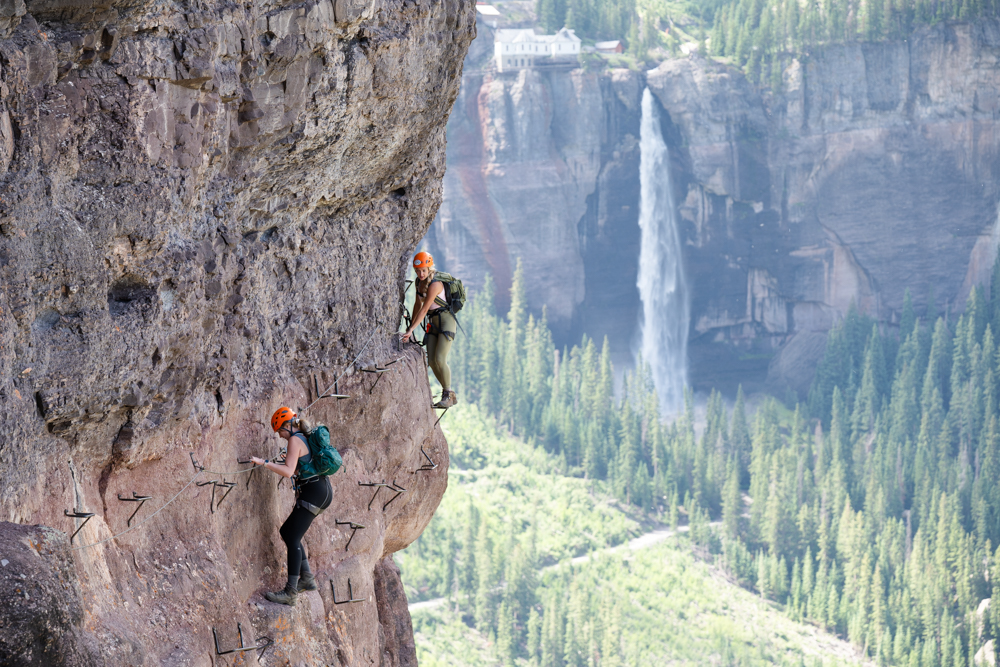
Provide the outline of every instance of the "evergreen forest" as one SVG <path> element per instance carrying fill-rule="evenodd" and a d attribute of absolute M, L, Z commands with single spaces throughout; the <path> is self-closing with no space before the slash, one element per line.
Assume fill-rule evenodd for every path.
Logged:
<path fill-rule="evenodd" d="M 664 422 L 647 371 L 627 372 L 616 399 L 608 346 L 585 338 L 572 349 L 556 349 L 546 322 L 526 313 L 523 276 L 518 268 L 511 292 L 511 307 L 504 319 L 493 313 L 494 292 L 489 282 L 459 316 L 465 333 L 453 350 L 451 364 L 457 390 L 504 429 L 519 437 L 568 478 L 597 483 L 639 522 L 650 521 L 670 526 L 687 525 L 699 553 L 748 590 L 779 605 L 788 618 L 838 633 L 881 665 L 959 667 L 970 666 L 1000 623 L 1000 552 L 1000 350 L 993 332 L 1000 331 L 1000 300 L 974 288 L 961 316 L 937 315 L 932 308 L 918 317 L 907 294 L 899 327 L 884 328 L 853 308 L 831 335 L 806 402 L 790 404 L 764 397 L 750 415 L 741 390 L 730 411 L 717 392 L 708 397 L 705 418 L 696 430 L 691 396 L 683 415 Z M 505 665 L 521 660 L 545 666 L 619 663 L 601 661 L 600 637 L 577 636 L 567 651 L 566 589 L 556 593 L 541 587 L 534 572 L 539 563 L 538 528 L 491 535 L 471 510 L 466 520 L 430 532 L 422 547 L 433 552 L 421 577 L 421 596 L 449 596 L 483 634 L 493 633 Z M 550 527 L 545 534 L 573 533 L 582 537 L 563 543 L 564 553 L 547 552 L 553 562 L 598 545 L 617 541 L 596 514 L 593 525 Z M 594 605 L 603 623 L 614 623 L 614 605 Z M 521 514 L 525 526 L 535 526 L 530 503 Z M 1000 295 L 1000 271 L 995 269 L 991 295 Z"/>
<path fill-rule="evenodd" d="M 597 0 L 536 0 L 536 16 L 541 29 L 551 33 L 565 26 L 572 27 L 581 38 L 595 40 L 622 39 L 634 56 L 644 60 L 652 47 L 663 47 L 676 54 L 680 43 L 689 39 L 698 39 L 702 53 L 727 59 L 743 68 L 753 82 L 780 89 L 782 68 L 793 58 L 806 59 L 814 49 L 828 44 L 906 39 L 916 28 L 950 20 L 974 21 L 978 19 L 1000 17 L 1000 0 L 716 0 L 672 2 L 668 0 Z"/>

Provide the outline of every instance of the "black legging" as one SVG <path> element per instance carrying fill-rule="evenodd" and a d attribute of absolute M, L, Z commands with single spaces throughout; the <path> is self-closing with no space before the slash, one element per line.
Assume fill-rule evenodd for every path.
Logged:
<path fill-rule="evenodd" d="M 287 566 L 288 576 L 299 576 L 302 562 L 304 556 L 301 541 L 313 521 L 316 517 L 312 512 L 302 507 L 297 502 L 289 516 L 283 524 L 279 533 L 287 548 Z M 314 481 L 303 484 L 300 488 L 299 499 L 325 510 L 332 503 L 332 488 L 327 477 L 322 477 Z"/>

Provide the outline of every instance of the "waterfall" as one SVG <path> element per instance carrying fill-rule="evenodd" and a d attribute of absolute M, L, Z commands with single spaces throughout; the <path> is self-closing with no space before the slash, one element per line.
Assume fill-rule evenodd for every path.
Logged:
<path fill-rule="evenodd" d="M 687 338 L 690 316 L 689 296 L 682 263 L 682 248 L 669 170 L 669 152 L 662 136 L 656 101 L 647 87 L 643 92 L 640 137 L 640 179 L 641 193 L 639 219 L 641 231 L 641 245 L 638 276 L 638 285 L 642 306 L 639 335 L 641 361 L 649 365 L 662 409 L 667 414 L 679 412 L 683 407 L 683 393 L 687 377 Z"/>

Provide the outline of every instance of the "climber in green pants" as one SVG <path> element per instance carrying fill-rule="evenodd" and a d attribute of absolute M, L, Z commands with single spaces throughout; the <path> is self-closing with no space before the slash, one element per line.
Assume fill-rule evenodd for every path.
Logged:
<path fill-rule="evenodd" d="M 448 408 L 458 403 L 457 393 L 451 389 L 451 372 L 447 362 L 447 356 L 457 331 L 457 321 L 454 315 L 451 294 L 455 291 L 454 282 L 458 283 L 457 287 L 462 293 L 462 301 L 464 301 L 464 290 L 459 282 L 447 274 L 442 274 L 435 271 L 433 258 L 428 252 L 418 252 L 412 261 L 417 277 L 412 322 L 402 337 L 403 342 L 408 341 L 417 326 L 429 317 L 426 341 L 429 365 L 442 387 L 441 400 L 434 404 L 434 408 Z"/>

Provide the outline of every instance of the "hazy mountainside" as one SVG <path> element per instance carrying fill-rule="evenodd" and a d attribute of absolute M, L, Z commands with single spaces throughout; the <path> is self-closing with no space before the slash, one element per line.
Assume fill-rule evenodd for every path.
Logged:
<path fill-rule="evenodd" d="M 285 3 L 29 2 L 4 3 L 0 25 L 0 312 L 0 502 L 3 551 L 0 660 L 36 664 L 185 665 L 214 656 L 213 626 L 223 649 L 237 645 L 238 621 L 248 641 L 267 635 L 277 642 L 264 659 L 316 664 L 412 664 L 412 644 L 399 577 L 389 555 L 416 538 L 431 516 L 446 486 L 447 445 L 433 425 L 422 355 L 393 344 L 408 259 L 440 203 L 445 122 L 457 93 L 462 62 L 475 32 L 472 3 L 346 0 Z M 337 500 L 305 539 L 322 586 L 291 609 L 261 604 L 260 591 L 280 586 L 285 551 L 276 530 L 292 505 L 291 491 L 269 474 L 232 476 L 250 454 L 275 458 L 278 449 L 268 419 L 279 405 L 305 406 L 342 372 L 339 388 L 353 400 L 320 402 L 307 416 L 329 424 L 346 465 L 333 482 Z M 407 491 L 383 512 L 358 483 L 394 480 Z M 125 536 L 78 551 L 125 529 L 136 504 L 119 499 L 151 494 L 131 526 L 177 495 L 159 516 Z M 358 369 L 398 360 L 376 389 Z M 330 581 L 343 598 L 349 581 L 363 604 L 334 605 Z M 95 514 L 69 546 L 65 536 L 83 523 L 63 514 L 75 510 Z M 334 519 L 366 525 L 346 552 L 347 532 Z M 422 448 L 437 459 L 440 468 L 416 475 Z"/>
<path fill-rule="evenodd" d="M 449 412 L 442 423 L 452 451 L 449 489 L 428 530 L 398 557 L 411 601 L 444 596 L 445 602 L 413 610 L 416 645 L 422 666 L 534 665 L 538 667 L 682 664 L 687 665 L 859 665 L 864 661 L 851 645 L 811 626 L 790 620 L 771 604 L 728 580 L 723 572 L 693 555 L 688 537 L 670 537 L 667 542 L 644 549 L 601 552 L 601 546 L 621 544 L 626 538 L 657 527 L 634 508 L 615 502 L 598 481 L 565 476 L 559 458 L 510 435 L 475 405 L 464 405 Z M 600 555 L 586 563 L 570 564 L 570 556 L 595 552 Z"/>
<path fill-rule="evenodd" d="M 546 304 L 556 338 L 565 343 L 572 324 L 599 339 L 609 333 L 615 360 L 626 361 L 638 317 L 638 132 L 640 91 L 648 84 L 665 112 L 662 131 L 670 148 L 692 300 L 691 371 L 695 386 L 735 389 L 737 381 L 783 390 L 790 385 L 804 396 L 826 334 L 852 301 L 884 323 L 897 323 L 906 286 L 922 310 L 933 292 L 937 308 L 955 311 L 992 262 L 997 211 L 998 137 L 995 118 L 1000 32 L 996 20 L 945 22 L 919 29 L 904 41 L 836 44 L 813 48 L 807 60 L 788 60 L 776 93 L 756 89 L 738 69 L 696 56 L 666 62 L 652 72 L 530 71 L 466 76 L 456 113 L 449 125 L 449 169 L 441 213 L 428 238 L 450 268 L 477 283 L 487 268 L 497 277 L 498 292 L 504 294 L 515 257 L 522 259 L 535 287 L 527 295 L 536 314 Z M 582 108 L 592 110 L 581 127 Z"/>

